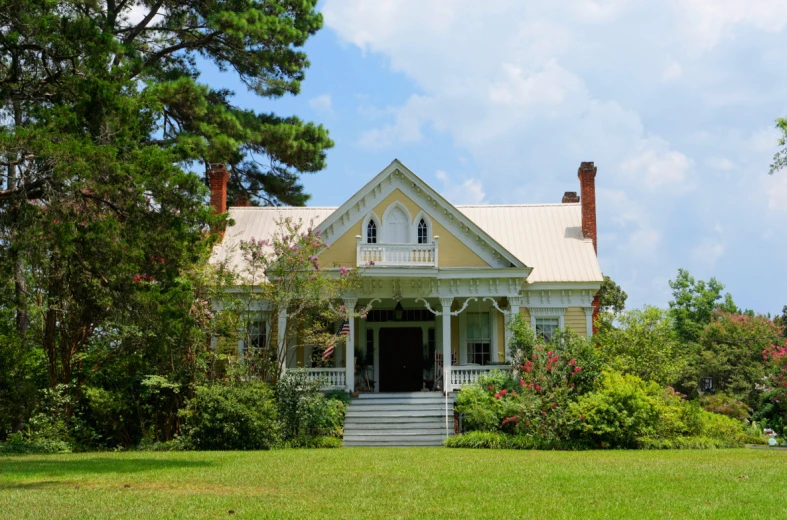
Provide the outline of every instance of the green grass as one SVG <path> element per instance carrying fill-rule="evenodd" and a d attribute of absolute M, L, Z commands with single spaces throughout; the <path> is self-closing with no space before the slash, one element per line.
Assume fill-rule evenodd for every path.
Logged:
<path fill-rule="evenodd" d="M 0 457 L 0 518 L 212 518 L 243 518 L 444 518 L 673 518 L 690 519 L 715 518 L 786 518 L 787 506 L 783 488 L 787 482 L 787 451 L 756 449 L 646 452 L 624 451 L 548 452 L 446 449 L 360 449 L 286 450 L 267 452 L 148 452 Z"/>

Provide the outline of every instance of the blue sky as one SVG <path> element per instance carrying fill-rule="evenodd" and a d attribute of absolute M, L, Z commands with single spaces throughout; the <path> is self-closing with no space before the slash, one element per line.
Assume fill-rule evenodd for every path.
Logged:
<path fill-rule="evenodd" d="M 599 257 L 602 269 L 629 293 L 629 307 L 666 304 L 670 297 L 668 282 L 681 266 L 702 280 L 714 276 L 726 285 L 740 306 L 764 313 L 778 313 L 787 302 L 787 172 L 768 176 L 770 159 L 778 149 L 774 118 L 787 115 L 787 3 L 782 0 L 609 0 L 548 0 L 479 2 L 467 0 L 323 0 L 325 28 L 305 46 L 312 64 L 300 96 L 276 100 L 254 98 L 229 76 L 208 69 L 202 79 L 234 89 L 237 103 L 257 110 L 297 115 L 326 125 L 337 145 L 328 153 L 328 169 L 303 179 L 314 205 L 339 205 L 396 157 L 454 203 L 558 203 L 564 191 L 578 191 L 577 168 L 582 160 L 597 162 Z"/>

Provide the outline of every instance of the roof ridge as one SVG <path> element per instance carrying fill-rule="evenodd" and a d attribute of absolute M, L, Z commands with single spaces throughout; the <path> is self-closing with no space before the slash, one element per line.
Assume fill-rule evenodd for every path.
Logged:
<path fill-rule="evenodd" d="M 569 207 L 574 206 L 581 206 L 581 203 L 535 203 L 533 204 L 484 204 L 462 205 L 457 205 L 454 207 L 461 208 L 487 208 L 510 207 L 543 207 L 547 206 L 552 207 L 561 207 L 565 206 Z"/>
<path fill-rule="evenodd" d="M 303 206 L 299 207 L 289 206 L 231 206 L 227 209 L 246 210 L 274 210 L 278 211 L 285 210 L 334 210 L 338 208 L 338 206 Z"/>

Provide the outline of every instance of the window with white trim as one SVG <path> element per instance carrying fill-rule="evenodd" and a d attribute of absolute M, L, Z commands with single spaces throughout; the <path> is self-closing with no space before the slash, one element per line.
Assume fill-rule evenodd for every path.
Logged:
<path fill-rule="evenodd" d="M 426 223 L 423 218 L 418 222 L 417 233 L 417 244 L 428 244 L 428 228 Z"/>
<path fill-rule="evenodd" d="M 480 365 L 488 365 L 491 361 L 491 337 L 490 316 L 490 312 L 468 312 L 466 318 L 466 358 L 468 363 Z"/>
<path fill-rule="evenodd" d="M 249 325 L 248 334 L 248 344 L 244 346 L 246 351 L 245 356 L 254 357 L 258 355 L 258 353 L 266 347 L 267 335 L 267 323 L 264 321 L 255 321 Z"/>
<path fill-rule="evenodd" d="M 535 331 L 537 336 L 544 339 L 544 341 L 551 341 L 555 331 L 559 326 L 559 318 L 555 317 L 556 318 L 535 318 Z"/>
<path fill-rule="evenodd" d="M 367 234 L 366 238 L 366 242 L 372 244 L 377 244 L 377 226 L 374 220 L 370 219 L 367 225 L 366 234 Z"/>

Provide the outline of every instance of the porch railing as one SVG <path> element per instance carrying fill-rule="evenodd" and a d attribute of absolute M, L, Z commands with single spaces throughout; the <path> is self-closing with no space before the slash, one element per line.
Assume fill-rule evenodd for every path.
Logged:
<path fill-rule="evenodd" d="M 437 265 L 437 243 L 425 244 L 373 244 L 363 243 L 359 241 L 357 247 L 357 263 L 358 267 L 375 266 L 400 266 L 433 267 Z"/>
<path fill-rule="evenodd" d="M 323 390 L 339 389 L 344 390 L 346 387 L 346 372 L 345 368 L 309 368 L 305 370 L 309 380 L 320 382 Z"/>
<path fill-rule="evenodd" d="M 475 384 L 480 376 L 493 370 L 511 371 L 512 367 L 509 365 L 472 365 L 468 366 L 452 366 L 451 369 L 449 391 L 460 390 L 462 386 Z"/>

